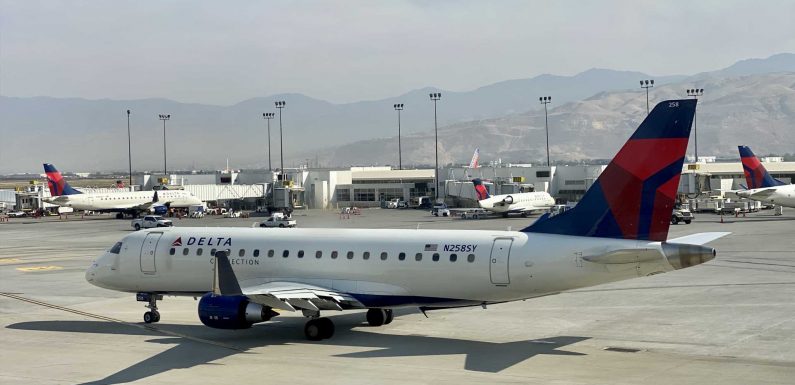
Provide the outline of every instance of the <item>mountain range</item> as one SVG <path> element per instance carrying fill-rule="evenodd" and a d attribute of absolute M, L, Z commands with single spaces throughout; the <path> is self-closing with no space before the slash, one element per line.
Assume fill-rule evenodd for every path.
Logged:
<path fill-rule="evenodd" d="M 544 114 L 538 96 L 553 96 L 549 111 L 550 127 L 550 149 L 554 159 L 609 158 L 645 115 L 645 91 L 639 88 L 638 80 L 654 78 L 656 86 L 650 90 L 651 101 L 684 97 L 685 88 L 705 88 L 699 108 L 699 154 L 728 155 L 739 142 L 758 147 L 758 153 L 791 152 L 795 141 L 791 127 L 795 117 L 793 94 L 795 81 L 795 54 L 785 53 L 762 59 L 743 60 L 721 70 L 696 74 L 657 77 L 639 72 L 592 69 L 573 76 L 542 75 L 526 79 L 508 80 L 465 92 L 455 92 L 429 87 L 381 100 L 336 104 L 299 94 L 282 94 L 250 99 L 230 106 L 179 103 L 168 99 L 118 100 L 92 100 L 68 98 L 0 96 L 0 173 L 37 172 L 44 161 L 71 171 L 127 169 L 127 108 L 130 112 L 133 166 L 138 171 L 163 169 L 163 125 L 157 114 L 171 114 L 166 124 L 168 162 L 172 169 L 221 169 L 228 158 L 234 168 L 268 167 L 267 128 L 262 112 L 277 112 L 271 123 L 271 147 L 274 168 L 279 166 L 279 112 L 273 107 L 276 100 L 287 101 L 282 116 L 286 168 L 310 161 L 325 166 L 397 164 L 397 114 L 392 104 L 404 103 L 401 119 L 404 164 L 433 164 L 433 104 L 427 95 L 432 92 L 443 93 L 437 106 L 441 163 L 468 161 L 475 147 L 480 147 L 482 159 L 524 162 L 537 162 L 544 157 Z"/>

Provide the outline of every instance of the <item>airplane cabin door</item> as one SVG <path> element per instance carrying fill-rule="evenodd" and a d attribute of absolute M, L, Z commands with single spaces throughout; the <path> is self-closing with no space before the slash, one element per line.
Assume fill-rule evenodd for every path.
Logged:
<path fill-rule="evenodd" d="M 140 263 L 141 271 L 146 274 L 155 274 L 156 272 L 155 257 L 157 244 L 163 233 L 148 233 L 143 243 L 140 255 Z"/>
<path fill-rule="evenodd" d="M 509 274 L 509 255 L 513 240 L 511 239 L 495 239 L 493 245 L 491 252 L 490 265 L 490 270 L 491 282 L 496 285 L 506 285 L 510 283 Z"/>

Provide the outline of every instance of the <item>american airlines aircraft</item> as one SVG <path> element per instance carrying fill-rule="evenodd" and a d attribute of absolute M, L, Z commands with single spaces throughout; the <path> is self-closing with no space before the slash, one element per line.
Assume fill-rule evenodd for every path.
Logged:
<path fill-rule="evenodd" d="M 531 192 L 511 194 L 506 194 L 491 196 L 486 188 L 480 179 L 472 179 L 474 185 L 480 207 L 489 211 L 501 214 L 506 217 L 512 213 L 519 213 L 526 217 L 535 211 L 549 210 L 555 204 L 555 200 L 548 192 Z"/>
<path fill-rule="evenodd" d="M 45 163 L 44 168 L 52 197 L 44 199 L 47 203 L 74 208 L 80 210 L 87 210 L 101 212 L 116 212 L 119 220 L 126 214 L 136 217 L 142 213 L 149 212 L 157 214 L 165 214 L 169 207 L 188 207 L 192 205 L 202 205 L 201 200 L 189 192 L 178 190 L 146 191 L 110 193 L 95 193 L 85 194 L 71 187 L 58 170 L 51 164 Z"/>
<path fill-rule="evenodd" d="M 763 202 L 788 207 L 795 207 L 795 185 L 791 184 L 787 184 L 772 177 L 764 167 L 748 146 L 738 146 L 748 189 L 734 192 L 741 197 Z"/>
<path fill-rule="evenodd" d="M 669 100 L 656 106 L 575 208 L 553 217 L 545 216 L 521 231 L 473 230 L 196 228 L 153 229 L 127 235 L 98 258 L 85 273 L 87 281 L 99 287 L 137 294 L 137 300 L 148 302 L 144 322 L 158 322 L 157 301 L 168 295 L 199 296 L 198 317 L 206 326 L 224 329 L 241 329 L 272 319 L 282 311 L 300 311 L 309 319 L 303 330 L 310 341 L 330 338 L 334 332 L 333 320 L 321 317 L 321 312 L 367 308 L 366 319 L 372 327 L 391 323 L 394 308 L 417 307 L 424 309 L 476 306 L 512 301 L 558 293 L 562 291 L 690 267 L 714 259 L 715 249 L 702 245 L 729 233 L 706 233 L 666 240 L 695 107 L 695 100 Z"/>

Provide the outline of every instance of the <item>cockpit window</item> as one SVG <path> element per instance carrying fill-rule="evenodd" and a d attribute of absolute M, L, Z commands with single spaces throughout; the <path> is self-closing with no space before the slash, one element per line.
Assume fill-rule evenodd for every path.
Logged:
<path fill-rule="evenodd" d="M 111 253 L 116 254 L 120 254 L 120 251 L 122 246 L 122 242 L 118 242 L 114 244 L 114 246 L 108 251 Z"/>

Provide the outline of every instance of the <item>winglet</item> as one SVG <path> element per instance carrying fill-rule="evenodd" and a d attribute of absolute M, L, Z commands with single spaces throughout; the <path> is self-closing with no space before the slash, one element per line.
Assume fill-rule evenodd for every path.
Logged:
<path fill-rule="evenodd" d="M 213 294 L 218 295 L 242 295 L 242 291 L 239 285 L 239 283 L 231 266 L 228 256 L 231 252 L 228 250 L 218 250 L 215 254 L 213 289 Z"/>

